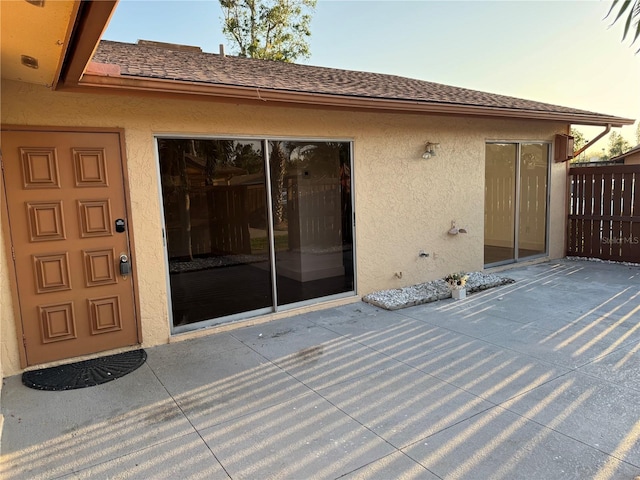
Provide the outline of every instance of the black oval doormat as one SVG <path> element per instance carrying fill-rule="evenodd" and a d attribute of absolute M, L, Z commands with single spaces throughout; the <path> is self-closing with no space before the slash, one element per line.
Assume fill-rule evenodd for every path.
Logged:
<path fill-rule="evenodd" d="M 146 352 L 142 349 L 122 353 L 39 370 L 24 372 L 22 376 L 22 381 L 25 386 L 38 390 L 59 391 L 77 389 L 98 385 L 117 379 L 139 368 L 145 361 L 147 357 Z"/>

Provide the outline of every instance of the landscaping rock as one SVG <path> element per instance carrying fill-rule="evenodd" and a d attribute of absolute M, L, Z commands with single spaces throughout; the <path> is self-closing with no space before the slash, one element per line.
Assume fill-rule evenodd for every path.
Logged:
<path fill-rule="evenodd" d="M 363 297 L 362 300 L 375 306 L 388 310 L 395 310 L 408 307 L 432 302 L 452 297 L 448 283 L 441 279 L 428 282 L 396 289 L 384 290 L 373 292 Z M 480 272 L 470 272 L 465 287 L 468 294 L 507 284 L 514 283 L 514 279 Z"/>

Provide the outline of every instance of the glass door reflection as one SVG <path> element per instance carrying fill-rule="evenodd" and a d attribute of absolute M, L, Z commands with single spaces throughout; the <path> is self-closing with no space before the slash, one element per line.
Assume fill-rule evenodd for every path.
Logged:
<path fill-rule="evenodd" d="M 494 265 L 518 261 L 522 259 L 545 254 L 547 250 L 548 184 L 550 165 L 549 161 L 550 145 L 546 143 L 491 143 L 486 145 L 485 174 L 485 228 L 484 243 L 485 265 Z"/>
<path fill-rule="evenodd" d="M 515 223 L 516 201 L 516 168 L 517 144 L 486 144 L 485 175 L 485 201 L 484 264 L 491 264 L 505 262 L 515 259 Z"/>
<path fill-rule="evenodd" d="M 522 258 L 544 254 L 547 248 L 547 211 L 549 156 L 549 144 L 524 144 L 521 146 L 519 176 L 520 188 L 518 244 L 518 258 Z"/>
<path fill-rule="evenodd" d="M 354 290 L 353 245 L 350 146 L 348 142 L 274 141 L 269 142 L 269 159 L 271 183 L 277 300 L 279 306 Z"/>
<path fill-rule="evenodd" d="M 174 327 L 273 306 L 269 254 L 263 145 L 261 141 L 182 139 L 160 138 L 158 144 Z"/>

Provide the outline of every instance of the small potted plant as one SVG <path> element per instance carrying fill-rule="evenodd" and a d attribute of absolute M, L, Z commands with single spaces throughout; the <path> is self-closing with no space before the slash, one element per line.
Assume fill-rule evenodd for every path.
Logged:
<path fill-rule="evenodd" d="M 458 273 L 453 273 L 448 275 L 443 279 L 448 283 L 452 293 L 452 297 L 456 299 L 462 299 L 466 297 L 466 291 L 465 287 L 468 276 L 465 272 L 460 272 Z"/>

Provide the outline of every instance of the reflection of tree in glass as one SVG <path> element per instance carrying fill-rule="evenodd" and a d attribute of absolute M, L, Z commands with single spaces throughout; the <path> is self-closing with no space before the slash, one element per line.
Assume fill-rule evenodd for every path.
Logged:
<path fill-rule="evenodd" d="M 276 228 L 282 225 L 284 221 L 284 200 L 283 196 L 287 194 L 283 190 L 287 159 L 288 155 L 287 156 L 282 148 L 288 148 L 281 141 L 274 141 L 270 143 L 270 160 L 271 178 L 272 200 L 272 204 L 274 223 Z"/>
<path fill-rule="evenodd" d="M 193 202 L 202 197 L 201 187 L 209 188 L 217 184 L 227 184 L 229 180 L 236 176 L 263 172 L 263 163 L 260 141 L 251 141 L 196 139 L 159 139 L 158 144 L 163 193 L 164 210 L 167 224 L 177 226 L 178 240 L 174 238 L 173 245 L 170 245 L 170 256 L 186 257 L 193 260 L 192 235 L 192 214 L 191 207 Z"/>
<path fill-rule="evenodd" d="M 319 142 L 315 143 L 306 143 L 299 148 L 302 160 L 300 164 L 303 167 L 311 167 L 315 175 L 320 175 L 324 178 L 338 178 L 346 165 L 349 171 L 348 165 L 350 160 L 349 153 L 348 144 L 337 142 Z"/>
<path fill-rule="evenodd" d="M 261 150 L 256 151 L 253 144 L 237 142 L 235 147 L 233 163 L 234 165 L 246 170 L 248 174 L 261 173 L 263 170 L 263 162 L 264 162 Z"/>
<path fill-rule="evenodd" d="M 167 223 L 173 223 L 172 219 L 180 223 L 181 239 L 180 243 L 187 250 L 183 252 L 191 261 L 193 257 L 191 239 L 190 198 L 190 181 L 187 170 L 185 153 L 193 149 L 190 140 L 174 139 L 159 139 L 158 144 L 161 174 L 162 178 L 164 209 L 167 215 Z M 175 208 L 173 206 L 175 201 Z"/>
<path fill-rule="evenodd" d="M 201 140 L 196 142 L 198 147 L 194 153 L 201 158 L 205 158 L 205 185 L 213 185 L 215 179 L 218 175 L 220 167 L 228 164 L 228 158 L 231 156 L 234 149 L 233 141 L 229 140 Z"/>
<path fill-rule="evenodd" d="M 232 140 L 191 140 L 189 153 L 193 162 L 204 166 L 204 185 L 213 185 L 216 179 L 232 177 L 236 175 L 243 175 L 254 173 L 261 173 L 263 161 L 259 142 L 244 142 Z"/>

